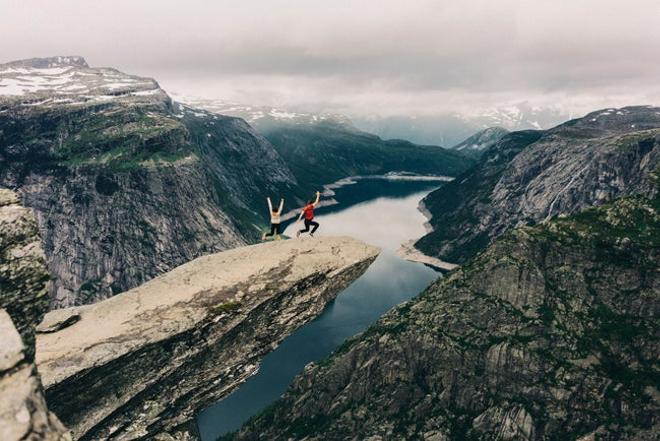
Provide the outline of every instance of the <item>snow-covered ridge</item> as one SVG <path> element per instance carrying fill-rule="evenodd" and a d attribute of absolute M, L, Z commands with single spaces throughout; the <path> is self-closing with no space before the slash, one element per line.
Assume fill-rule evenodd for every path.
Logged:
<path fill-rule="evenodd" d="M 256 126 L 277 123 L 300 124 L 313 124 L 321 122 L 333 122 L 331 123 L 353 126 L 350 120 L 346 115 L 327 113 L 317 113 L 319 114 L 295 112 L 274 107 L 264 106 L 253 106 L 229 102 L 221 100 L 192 97 L 170 92 L 169 95 L 177 101 L 193 107 L 203 109 L 214 113 L 231 116 L 239 117 Z"/>
<path fill-rule="evenodd" d="M 560 106 L 553 106 L 545 107 L 533 106 L 525 102 L 488 109 L 474 114 L 462 114 L 457 116 L 464 121 L 474 123 L 484 128 L 498 126 L 510 130 L 535 129 L 540 130 L 547 129 L 567 120 L 571 116 Z"/>
<path fill-rule="evenodd" d="M 138 101 L 167 99 L 167 96 L 154 79 L 129 75 L 112 68 L 90 68 L 82 57 L 61 57 L 40 58 L 16 61 L 0 65 L 0 104 L 8 102 L 13 104 L 29 106 L 40 105 L 58 105 L 91 104 L 116 100 L 125 100 Z"/>

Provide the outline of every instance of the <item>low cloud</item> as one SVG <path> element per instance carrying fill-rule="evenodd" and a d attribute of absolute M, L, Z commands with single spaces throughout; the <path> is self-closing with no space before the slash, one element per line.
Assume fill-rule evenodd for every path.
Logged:
<path fill-rule="evenodd" d="M 60 54 L 82 54 L 93 65 L 109 65 L 129 72 L 155 77 L 163 86 L 176 92 L 255 104 L 267 104 L 314 110 L 330 110 L 356 114 L 377 113 L 388 115 L 465 111 L 523 101 L 540 105 L 559 104 L 575 114 L 596 107 L 642 103 L 658 103 L 660 68 L 656 55 L 660 53 L 660 4 L 655 0 L 617 1 L 613 0 L 537 1 L 498 0 L 442 1 L 324 1 L 314 0 L 212 1 L 116 0 L 74 1 L 1 0 L 0 60 Z"/>

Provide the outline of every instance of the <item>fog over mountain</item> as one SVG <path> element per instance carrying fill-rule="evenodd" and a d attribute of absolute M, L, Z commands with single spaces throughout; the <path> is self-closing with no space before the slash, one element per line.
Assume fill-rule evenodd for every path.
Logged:
<path fill-rule="evenodd" d="M 4 43 L 0 52 L 0 62 L 61 53 L 84 56 L 94 66 L 110 66 L 158 79 L 167 91 L 256 105 L 275 106 L 296 111 L 344 113 L 356 120 L 408 117 L 426 118 L 454 114 L 473 116 L 523 103 L 544 108 L 560 105 L 561 115 L 579 116 L 595 108 L 660 102 L 660 66 L 651 54 L 660 53 L 659 3 L 653 0 L 614 1 L 584 0 L 573 2 L 504 0 L 500 1 L 341 1 L 329 2 L 302 0 L 243 1 L 227 0 L 215 2 L 192 0 L 184 4 L 170 0 L 100 0 L 92 2 L 65 0 L 54 2 L 0 0 L 0 38 Z"/>

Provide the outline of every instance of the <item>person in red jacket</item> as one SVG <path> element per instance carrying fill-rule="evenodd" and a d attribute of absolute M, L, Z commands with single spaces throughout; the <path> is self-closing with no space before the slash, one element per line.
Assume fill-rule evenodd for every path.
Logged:
<path fill-rule="evenodd" d="M 302 209 L 297 221 L 298 223 L 304 216 L 304 222 L 305 228 L 298 231 L 295 237 L 299 237 L 301 233 L 309 232 L 311 237 L 313 237 L 320 224 L 314 221 L 314 208 L 318 205 L 320 198 L 320 192 L 316 191 L 316 200 L 310 200 L 306 206 Z M 311 232 L 310 227 L 312 227 Z"/>

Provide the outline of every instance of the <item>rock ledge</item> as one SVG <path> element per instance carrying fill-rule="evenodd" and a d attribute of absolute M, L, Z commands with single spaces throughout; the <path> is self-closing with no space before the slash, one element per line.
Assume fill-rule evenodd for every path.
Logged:
<path fill-rule="evenodd" d="M 98 303 L 48 314 L 44 322 L 59 323 L 62 317 L 50 318 L 51 314 L 78 316 L 78 320 L 53 332 L 37 334 L 37 360 L 51 408 L 73 432 L 77 439 L 108 438 L 132 439 L 151 436 L 193 439 L 196 435 L 193 419 L 197 411 L 222 397 L 256 371 L 260 359 L 296 328 L 318 315 L 331 299 L 365 271 L 378 254 L 376 248 L 350 238 L 339 237 L 281 241 L 241 248 L 199 258 L 139 287 Z"/>

